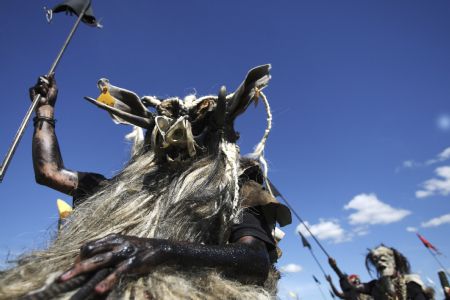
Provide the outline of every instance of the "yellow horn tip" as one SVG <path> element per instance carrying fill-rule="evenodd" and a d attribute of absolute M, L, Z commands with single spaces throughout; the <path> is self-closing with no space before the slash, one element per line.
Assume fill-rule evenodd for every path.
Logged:
<path fill-rule="evenodd" d="M 57 199 L 57 205 L 60 219 L 64 219 L 68 217 L 72 212 L 73 210 L 71 206 L 67 203 L 64 201 L 60 199 Z"/>
<path fill-rule="evenodd" d="M 96 99 L 97 101 L 113 107 L 115 103 L 115 99 L 111 95 L 107 89 L 108 88 L 104 88 L 102 92 L 98 98 Z"/>

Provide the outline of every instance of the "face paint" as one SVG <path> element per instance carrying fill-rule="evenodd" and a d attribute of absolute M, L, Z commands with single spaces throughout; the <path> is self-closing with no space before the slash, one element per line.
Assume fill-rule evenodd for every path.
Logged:
<path fill-rule="evenodd" d="M 382 246 L 380 246 L 372 251 L 372 258 L 377 269 L 381 276 L 393 276 L 395 273 L 395 269 L 396 267 L 394 253 L 392 249 Z"/>

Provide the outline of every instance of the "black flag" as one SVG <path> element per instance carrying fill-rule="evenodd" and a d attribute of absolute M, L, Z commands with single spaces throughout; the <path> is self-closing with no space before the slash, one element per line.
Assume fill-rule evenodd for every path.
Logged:
<path fill-rule="evenodd" d="M 268 181 L 268 182 L 270 186 L 270 188 L 275 198 L 276 197 L 283 197 L 276 187 L 275 187 L 271 181 Z"/>
<path fill-rule="evenodd" d="M 307 240 L 301 232 L 300 231 L 298 232 L 301 237 L 302 242 L 303 246 L 310 249 L 311 251 L 311 246 Z"/>
<path fill-rule="evenodd" d="M 61 3 L 55 6 L 50 12 L 49 21 L 51 18 L 51 13 L 55 13 L 64 12 L 77 15 L 78 17 L 82 13 L 83 9 L 87 6 L 88 7 L 82 18 L 83 22 L 91 26 L 98 27 L 102 27 L 95 18 L 91 4 L 91 0 L 66 0 Z"/>

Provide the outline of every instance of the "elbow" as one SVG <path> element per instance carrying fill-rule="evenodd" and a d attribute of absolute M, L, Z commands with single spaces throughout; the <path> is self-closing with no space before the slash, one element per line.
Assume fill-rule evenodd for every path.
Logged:
<path fill-rule="evenodd" d="M 253 282 L 259 285 L 263 285 L 266 280 L 268 279 L 270 270 L 272 269 L 272 265 L 269 258 L 268 253 L 264 245 L 264 248 L 253 249 L 252 253 L 247 261 L 246 267 L 249 280 L 251 278 Z"/>
<path fill-rule="evenodd" d="M 46 165 L 36 166 L 35 164 L 35 180 L 38 184 L 50 187 L 50 188 L 54 188 L 58 185 L 59 177 L 59 173 L 58 169 L 54 166 L 50 165 Z"/>
<path fill-rule="evenodd" d="M 77 177 L 76 173 L 68 171 L 64 169 L 59 169 L 55 166 L 51 165 L 35 166 L 35 180 L 37 184 L 43 185 L 61 192 L 66 194 L 71 195 L 76 186 L 77 182 Z"/>
<path fill-rule="evenodd" d="M 260 254 L 259 265 L 259 271 L 258 278 L 260 282 L 264 283 L 267 279 L 269 275 L 270 269 L 271 271 L 271 265 L 267 251 L 262 251 L 264 252 Z"/>
<path fill-rule="evenodd" d="M 53 173 L 48 170 L 37 169 L 39 170 L 35 170 L 35 179 L 36 183 L 41 184 L 39 185 L 50 186 L 51 188 L 52 182 L 54 182 L 54 177 Z"/>

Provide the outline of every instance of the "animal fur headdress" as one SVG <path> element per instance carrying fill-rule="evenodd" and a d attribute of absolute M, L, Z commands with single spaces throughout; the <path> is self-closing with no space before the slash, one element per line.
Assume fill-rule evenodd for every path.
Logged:
<path fill-rule="evenodd" d="M 381 245 L 373 249 L 376 249 L 380 247 L 384 247 L 391 250 L 394 256 L 396 270 L 399 274 L 403 274 L 403 275 L 411 273 L 410 272 L 410 264 L 406 257 L 401 253 L 399 251 L 392 247 L 388 247 L 383 244 L 381 244 Z M 378 270 L 376 268 L 376 264 L 374 260 L 372 250 L 369 250 L 369 251 L 366 256 L 365 262 L 366 268 L 370 274 L 373 270 L 374 268 L 378 276 L 380 275 Z"/>
<path fill-rule="evenodd" d="M 162 101 L 154 97 L 139 97 L 134 93 L 111 85 L 104 78 L 98 82 L 104 96 L 98 101 L 88 98 L 91 102 L 110 113 L 116 122 L 132 124 L 147 130 L 145 146 L 140 148 L 123 169 L 97 192 L 86 199 L 77 207 L 62 228 L 59 234 L 47 249 L 26 254 L 18 260 L 14 267 L 0 274 L 0 299 L 15 299 L 43 286 L 48 278 L 70 268 L 81 246 L 87 241 L 100 238 L 111 233 L 117 233 L 148 238 L 158 238 L 199 243 L 221 245 L 227 243 L 230 228 L 234 221 L 239 219 L 241 204 L 239 177 L 245 170 L 241 167 L 239 149 L 235 143 L 238 137 L 233 127 L 235 118 L 243 113 L 250 103 L 262 95 L 261 90 L 268 84 L 270 65 L 264 65 L 250 70 L 246 78 L 234 93 L 227 94 L 225 88 L 221 89 L 218 96 L 208 96 L 184 102 L 176 97 Z M 131 279 L 126 278 L 110 293 L 111 298 L 162 299 L 216 299 L 218 294 L 227 299 L 257 299 L 270 298 L 271 289 L 244 285 L 222 278 L 215 270 L 198 270 L 186 272 L 177 268 L 162 267 L 143 277 Z M 263 146 L 258 149 L 261 158 Z M 261 144 L 265 143 L 267 131 Z M 61 297 L 69 297 L 70 293 Z"/>

